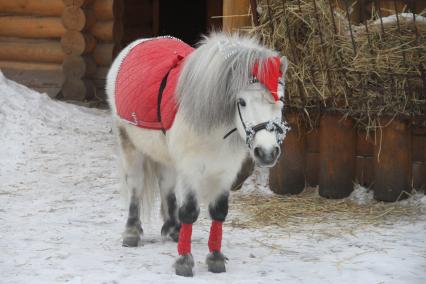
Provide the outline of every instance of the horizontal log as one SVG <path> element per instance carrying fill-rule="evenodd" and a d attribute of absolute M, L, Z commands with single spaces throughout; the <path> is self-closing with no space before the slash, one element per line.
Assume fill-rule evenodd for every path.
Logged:
<path fill-rule="evenodd" d="M 81 31 L 89 29 L 95 24 L 96 20 L 94 13 L 91 10 L 73 6 L 69 6 L 64 9 L 62 16 L 62 22 L 65 28 L 69 30 L 76 31 Z"/>
<path fill-rule="evenodd" d="M 54 17 L 40 17 L 18 16 L 0 16 L 0 36 L 12 37 L 27 38 L 60 38 L 65 33 L 65 29 L 62 23 L 60 18 Z"/>
<path fill-rule="evenodd" d="M 55 97 L 61 89 L 63 82 L 63 76 L 60 64 L 29 63 L 6 61 L 0 61 L 0 68 L 5 76 L 8 78 L 35 90 L 42 93 L 47 93 L 51 97 Z"/>
<path fill-rule="evenodd" d="M 123 36 L 123 27 L 120 21 L 99 21 L 92 27 L 91 32 L 91 34 L 93 34 L 95 38 L 99 40 L 99 41 L 112 42 L 110 41 L 116 42 L 120 42 Z"/>
<path fill-rule="evenodd" d="M 0 0 L 0 10 L 2 13 L 11 14 L 27 15 L 48 16 L 60 16 L 65 6 L 63 0 Z"/>
<path fill-rule="evenodd" d="M 64 59 L 62 67 L 65 78 L 76 78 L 80 79 L 86 76 L 93 76 L 96 71 L 96 64 L 92 56 L 67 55 Z"/>
<path fill-rule="evenodd" d="M 114 2 L 118 2 L 117 1 L 111 0 L 95 0 L 94 4 L 93 5 L 93 10 L 97 20 L 103 20 L 101 21 L 109 20 L 113 20 L 114 18 Z"/>
<path fill-rule="evenodd" d="M 96 63 L 101 66 L 108 66 L 112 63 L 113 57 L 113 51 L 114 45 L 112 44 L 98 44 L 95 50 L 94 51 L 93 55 Z"/>
<path fill-rule="evenodd" d="M 29 70 L 40 71 L 53 71 L 62 72 L 62 67 L 60 64 L 48 63 L 32 63 L 26 62 L 4 61 L 0 61 L 0 69 L 7 69 L 25 71 Z"/>
<path fill-rule="evenodd" d="M 95 49 L 96 45 L 96 40 L 92 35 L 75 31 L 67 31 L 61 39 L 61 45 L 63 50 L 65 54 L 70 55 L 81 55 L 91 53 Z"/>
<path fill-rule="evenodd" d="M 63 1 L 66 7 L 67 6 L 82 7 L 86 7 L 93 3 L 95 1 L 93 0 L 63 0 Z"/>
<path fill-rule="evenodd" d="M 75 100 L 77 101 L 88 100 L 94 97 L 96 93 L 96 88 L 94 84 L 90 80 L 86 79 L 71 79 L 67 78 L 64 83 L 62 87 L 62 93 L 65 99 L 68 100 Z"/>
<path fill-rule="evenodd" d="M 17 42 L 2 42 L 0 45 L 0 60 L 9 61 L 39 62 L 50 63 L 62 63 L 65 54 L 62 50 L 60 43 L 57 41 L 49 41 L 45 41 L 31 42 L 25 42 L 21 41 Z"/>

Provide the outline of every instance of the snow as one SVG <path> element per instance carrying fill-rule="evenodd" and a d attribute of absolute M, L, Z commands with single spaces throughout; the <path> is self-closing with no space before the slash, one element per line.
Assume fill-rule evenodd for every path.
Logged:
<path fill-rule="evenodd" d="M 194 278 L 188 279 L 174 275 L 172 265 L 176 256 L 176 243 L 160 239 L 161 223 L 157 215 L 144 225 L 143 246 L 136 248 L 122 248 L 120 235 L 127 215 L 120 196 L 115 143 L 111 130 L 111 121 L 107 111 L 81 107 L 51 100 L 47 95 L 38 93 L 4 78 L 0 72 L 0 283 L 158 283 L 398 283 L 426 283 L 426 219 L 423 213 L 416 217 L 385 221 L 380 225 L 360 227 L 348 234 L 325 235 L 325 231 L 350 225 L 331 219 L 326 223 L 306 224 L 301 221 L 300 226 L 252 228 L 244 229 L 231 225 L 234 218 L 244 218 L 243 213 L 231 207 L 229 217 L 224 226 L 223 250 L 229 259 L 226 274 L 213 274 L 208 272 L 204 261 L 208 251 L 207 244 L 209 222 L 204 213 L 194 226 L 193 241 L 193 254 L 196 261 Z M 265 172 L 258 172 L 243 185 L 242 194 L 272 194 L 266 186 Z M 374 202 L 367 191 L 359 187 L 352 198 L 361 202 Z M 413 201 L 426 207 L 424 196 L 416 195 L 400 206 L 413 206 Z"/>
<path fill-rule="evenodd" d="M 412 13 L 399 13 L 398 16 L 398 20 L 400 21 L 404 21 L 411 22 L 415 19 L 417 22 L 426 22 L 426 17 L 419 15 L 414 14 Z M 397 22 L 397 16 L 398 15 L 394 14 L 386 17 L 384 17 L 382 19 L 382 23 L 384 24 L 393 23 Z M 380 19 L 378 19 L 374 21 L 373 20 L 372 24 L 379 24 L 381 23 Z"/>

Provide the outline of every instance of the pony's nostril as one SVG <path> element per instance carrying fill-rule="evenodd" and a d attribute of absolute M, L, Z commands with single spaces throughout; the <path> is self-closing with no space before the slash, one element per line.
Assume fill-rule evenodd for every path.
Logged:
<path fill-rule="evenodd" d="M 277 147 L 274 147 L 272 155 L 273 157 L 277 157 L 279 155 L 280 149 L 280 148 L 276 146 Z"/>
<path fill-rule="evenodd" d="M 260 158 L 262 158 L 263 154 L 263 152 L 260 147 L 255 147 L 254 150 L 254 155 Z"/>

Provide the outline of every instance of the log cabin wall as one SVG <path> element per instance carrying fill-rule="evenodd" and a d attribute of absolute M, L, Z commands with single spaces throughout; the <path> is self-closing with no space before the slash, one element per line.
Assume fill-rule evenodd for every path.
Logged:
<path fill-rule="evenodd" d="M 5 76 L 36 90 L 47 93 L 53 97 L 57 95 L 61 89 L 63 83 L 62 64 L 65 57 L 65 53 L 61 46 L 60 39 L 65 35 L 66 31 L 61 19 L 65 6 L 63 0 L 0 0 L 0 68 Z"/>
<path fill-rule="evenodd" d="M 105 78 L 113 59 L 122 48 L 138 38 L 162 35 L 171 35 L 182 38 L 190 43 L 194 43 L 213 26 L 217 29 L 221 27 L 221 19 L 211 17 L 222 15 L 222 0 L 188 0 L 182 1 L 147 0 L 0 0 L 0 68 L 7 77 L 41 92 L 46 92 L 52 97 L 78 102 L 105 101 Z"/>
<path fill-rule="evenodd" d="M 0 68 L 7 77 L 41 92 L 45 92 L 52 97 L 61 97 L 70 101 L 83 101 L 95 98 L 104 99 L 104 88 L 106 71 L 112 60 L 112 52 L 115 42 L 121 42 L 120 0 L 0 0 Z"/>

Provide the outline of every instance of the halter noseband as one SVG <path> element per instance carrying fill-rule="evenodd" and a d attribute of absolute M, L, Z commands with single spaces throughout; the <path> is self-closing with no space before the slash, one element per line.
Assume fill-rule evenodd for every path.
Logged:
<path fill-rule="evenodd" d="M 281 145 L 287 133 L 290 129 L 290 128 L 286 121 L 282 121 L 277 117 L 266 122 L 262 122 L 253 126 L 251 123 L 245 123 L 241 113 L 240 107 L 240 103 L 237 101 L 237 108 L 240 120 L 246 134 L 246 141 L 247 146 L 251 149 L 252 147 L 254 138 L 257 133 L 258 132 L 265 129 L 270 132 L 275 132 L 278 145 Z M 225 139 L 231 134 L 237 130 L 237 128 L 234 128 L 225 135 L 223 139 Z"/>

